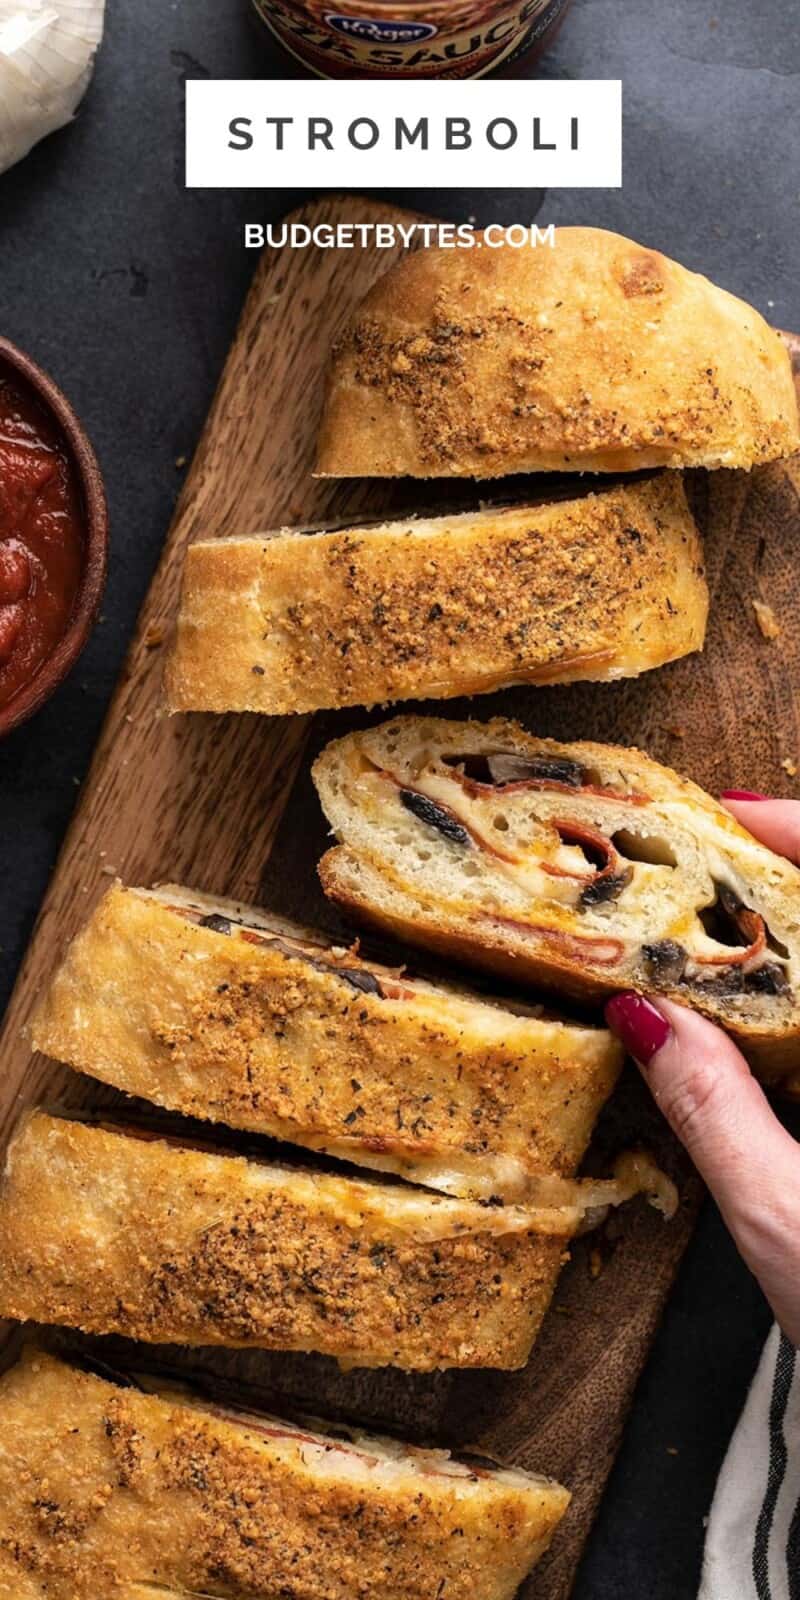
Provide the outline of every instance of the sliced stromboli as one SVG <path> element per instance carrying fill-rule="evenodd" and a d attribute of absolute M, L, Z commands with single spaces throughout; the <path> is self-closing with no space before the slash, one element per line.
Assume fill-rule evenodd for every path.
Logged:
<path fill-rule="evenodd" d="M 610 232 L 585 228 L 558 228 L 555 248 L 426 249 L 406 256 L 369 291 L 333 349 L 316 468 L 322 476 L 492 477 L 531 471 L 625 472 L 645 467 L 745 467 L 790 455 L 800 447 L 797 407 L 789 357 L 781 338 L 752 307 L 670 259 Z"/>
<path fill-rule="evenodd" d="M 10 1145 L 0 1199 L 0 1316 L 62 1324 L 92 1333 L 116 1333 L 148 1342 L 317 1351 L 354 1366 L 394 1365 L 423 1371 L 449 1367 L 518 1367 L 524 1365 L 552 1293 L 569 1237 L 581 1219 L 575 1204 L 544 1208 L 480 1204 L 407 1187 L 252 1161 L 129 1128 L 113 1129 L 36 1112 L 24 1121 Z"/>
<path fill-rule="evenodd" d="M 324 938 L 233 902 L 216 900 L 170 885 L 151 892 L 115 885 L 69 948 L 32 1025 L 34 1047 L 127 1092 L 176 1111 L 279 1138 L 464 1196 L 522 1198 L 531 1175 L 573 1173 L 585 1150 L 598 1111 L 613 1087 L 622 1060 L 608 1032 L 539 1015 L 534 1007 L 502 1005 L 441 983 L 433 984 L 362 960 L 355 951 L 331 947 Z"/>
<path fill-rule="evenodd" d="M 516 1469 L 461 1463 L 444 1450 L 424 1449 L 338 1426 L 328 1433 L 324 1424 L 296 1425 L 269 1416 L 236 1410 L 167 1383 L 111 1381 L 30 1348 L 0 1382 L 0 1593 L 16 1600 L 153 1600 L 156 1595 L 272 1600 L 279 1595 L 305 1600 L 355 1600 L 356 1595 L 391 1600 L 473 1600 L 509 1600 L 548 1545 L 569 1503 L 570 1493 L 552 1480 Z"/>
<path fill-rule="evenodd" d="M 251 711 L 280 714 L 404 699 L 483 693 L 511 683 L 611 679 L 638 674 L 702 647 L 707 609 L 702 550 L 679 474 L 668 474 L 573 500 L 317 534 L 288 533 L 198 542 L 187 553 L 175 644 L 167 669 L 166 690 L 170 710 Z"/>
<path fill-rule="evenodd" d="M 408 717 L 345 738 L 327 747 L 313 770 L 321 800 L 341 844 L 324 856 L 320 870 L 325 892 L 360 915 L 411 940 L 527 983 L 534 982 L 597 1001 L 622 987 L 661 993 L 695 1008 L 727 1028 L 767 1077 L 791 1083 L 800 1044 L 800 870 L 760 845 L 700 788 L 637 751 L 592 743 L 563 744 L 534 737 L 502 719 L 485 724 Z"/>

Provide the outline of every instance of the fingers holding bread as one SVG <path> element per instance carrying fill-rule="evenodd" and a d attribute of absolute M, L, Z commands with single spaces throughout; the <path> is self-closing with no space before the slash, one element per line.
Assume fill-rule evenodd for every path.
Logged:
<path fill-rule="evenodd" d="M 723 1024 L 769 1079 L 785 1077 L 800 1043 L 800 870 L 764 847 L 699 787 L 636 750 L 587 742 L 570 744 L 537 738 L 501 718 L 486 724 L 406 716 L 336 741 L 318 758 L 313 773 L 324 809 L 340 842 L 324 857 L 319 870 L 326 893 L 359 916 L 416 942 L 503 975 L 597 1002 L 621 987 L 664 994 Z"/>

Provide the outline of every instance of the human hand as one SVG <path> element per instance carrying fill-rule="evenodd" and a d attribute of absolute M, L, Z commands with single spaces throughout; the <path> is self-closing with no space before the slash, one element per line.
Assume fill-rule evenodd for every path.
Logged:
<path fill-rule="evenodd" d="M 800 1347 L 800 1146 L 779 1122 L 741 1053 L 720 1029 L 696 1013 L 667 1000 L 624 993 L 607 1002 L 605 1020 L 637 1062 L 659 1106 L 708 1185 L 742 1255 L 759 1282 L 785 1335 Z M 727 791 L 720 797 L 737 820 L 765 845 L 800 865 L 800 802 L 766 798 L 742 791 Z"/>

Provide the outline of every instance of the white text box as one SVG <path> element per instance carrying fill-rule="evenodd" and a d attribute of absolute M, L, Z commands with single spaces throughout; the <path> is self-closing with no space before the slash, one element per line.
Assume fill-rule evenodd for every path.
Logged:
<path fill-rule="evenodd" d="M 469 81 L 190 80 L 186 86 L 186 183 L 190 188 L 384 188 L 621 187 L 621 82 L 612 80 L 553 81 L 480 79 Z"/>

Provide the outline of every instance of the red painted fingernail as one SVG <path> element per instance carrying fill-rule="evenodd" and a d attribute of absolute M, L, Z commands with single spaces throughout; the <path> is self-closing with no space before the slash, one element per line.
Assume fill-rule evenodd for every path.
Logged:
<path fill-rule="evenodd" d="M 724 800 L 733 800 L 755 802 L 764 801 L 770 798 L 766 795 L 755 792 L 739 790 L 727 790 L 721 792 L 720 798 Z"/>
<path fill-rule="evenodd" d="M 605 1018 L 608 1025 L 639 1064 L 645 1067 L 668 1040 L 671 1032 L 669 1024 L 653 1004 L 646 998 L 632 992 L 625 992 L 612 998 L 605 1006 Z"/>

